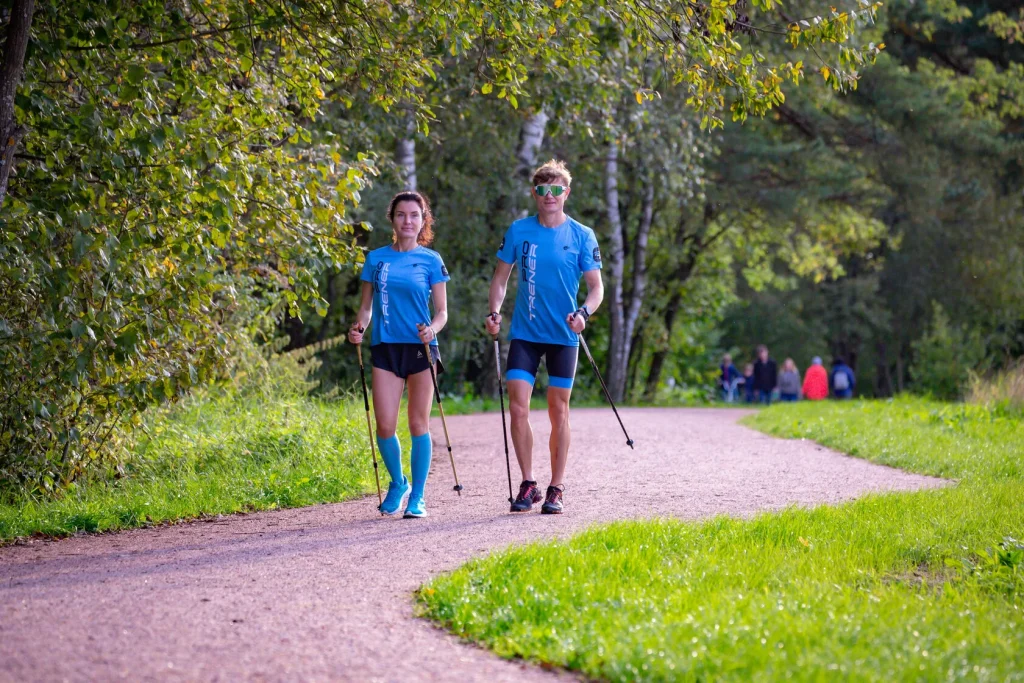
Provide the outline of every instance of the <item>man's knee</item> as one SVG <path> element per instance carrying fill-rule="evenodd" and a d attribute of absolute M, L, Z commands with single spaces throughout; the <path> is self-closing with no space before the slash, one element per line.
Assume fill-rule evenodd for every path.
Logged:
<path fill-rule="evenodd" d="M 521 400 L 510 401 L 510 407 L 509 405 L 511 419 L 518 424 L 518 423 L 529 420 L 529 402 Z"/>
<path fill-rule="evenodd" d="M 569 414 L 569 393 L 552 388 L 548 393 L 548 411 L 552 422 L 567 422 Z"/>

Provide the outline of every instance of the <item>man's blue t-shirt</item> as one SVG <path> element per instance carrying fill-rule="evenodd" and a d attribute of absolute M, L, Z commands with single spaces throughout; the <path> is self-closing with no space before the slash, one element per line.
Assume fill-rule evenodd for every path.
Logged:
<path fill-rule="evenodd" d="M 510 338 L 539 343 L 579 346 L 578 338 L 565 321 L 566 316 L 578 309 L 577 298 L 582 273 L 601 268 L 601 257 L 595 234 L 592 229 L 570 218 L 556 228 L 543 227 L 535 215 L 515 221 L 508 229 L 497 253 L 499 260 L 518 266 L 519 276 L 517 296 L 514 308 Z"/>
<path fill-rule="evenodd" d="M 436 283 L 449 281 L 450 277 L 441 257 L 437 252 L 421 246 L 407 252 L 399 252 L 389 245 L 372 251 L 367 254 L 361 277 L 361 281 L 373 283 L 372 317 L 371 322 L 372 345 L 383 343 L 422 343 L 418 336 L 417 324 L 429 324 L 432 319 L 429 308 L 431 288 Z M 436 338 L 430 344 L 437 345 Z"/>

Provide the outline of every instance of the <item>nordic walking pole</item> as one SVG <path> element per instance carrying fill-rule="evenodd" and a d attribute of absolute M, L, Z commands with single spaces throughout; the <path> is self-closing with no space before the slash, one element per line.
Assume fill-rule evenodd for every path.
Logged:
<path fill-rule="evenodd" d="M 446 439 L 446 444 L 452 467 L 456 485 L 452 488 L 457 492 L 460 497 L 463 487 L 459 482 L 452 452 L 450 439 L 443 410 L 442 402 L 439 390 L 429 343 L 424 342 L 425 351 L 427 355 L 432 381 Z M 416 326 L 421 330 L 427 326 L 421 323 Z"/>
<path fill-rule="evenodd" d="M 361 351 L 361 343 L 357 347 L 357 355 L 360 368 L 362 389 L 364 400 L 364 405 L 374 471 L 379 503 L 379 510 L 382 505 L 382 498 L 378 471 L 378 467 L 375 455 L 374 439 L 371 426 L 370 419 L 368 395 L 364 368 Z M 383 516 L 383 511 L 380 512 Z"/>
<path fill-rule="evenodd" d="M 504 408 L 502 384 L 502 377 L 500 361 L 500 345 L 497 333 L 494 337 L 494 343 L 499 399 L 501 410 L 504 444 L 508 477 L 509 495 L 509 502 L 513 503 L 515 499 L 512 493 L 512 485 L 508 444 L 508 439 Z M 493 313 L 491 317 L 493 321 L 495 317 Z"/>
<path fill-rule="evenodd" d="M 606 398 L 609 402 L 622 429 L 626 437 L 628 446 L 633 450 L 634 443 L 628 434 L 617 411 L 613 401 L 597 366 L 581 333 L 578 333 L 579 340 L 598 378 Z"/>

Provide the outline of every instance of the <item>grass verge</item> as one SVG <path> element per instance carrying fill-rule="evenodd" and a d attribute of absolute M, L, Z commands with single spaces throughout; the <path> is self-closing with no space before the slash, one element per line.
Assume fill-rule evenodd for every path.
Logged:
<path fill-rule="evenodd" d="M 583 672 L 587 676 L 612 680 L 800 679 L 823 680 L 838 677 L 871 680 L 1024 679 L 1024 543 L 1024 480 L 1024 420 L 976 406 L 947 405 L 907 399 L 898 401 L 781 405 L 747 418 L 752 426 L 780 436 L 809 438 L 858 456 L 918 472 L 956 478 L 960 484 L 940 490 L 870 496 L 841 506 L 786 510 L 745 521 L 723 517 L 700 523 L 661 520 L 615 524 L 590 530 L 569 540 L 512 549 L 473 562 L 426 585 L 418 595 L 423 613 L 458 634 L 483 644 L 505 657 L 522 657 Z"/>
<path fill-rule="evenodd" d="M 0 506 L 0 542 L 31 535 L 64 536 L 80 531 L 103 531 L 176 521 L 206 515 L 291 507 L 343 500 L 375 491 L 362 400 L 326 402 L 298 395 L 285 398 L 247 397 L 195 398 L 171 409 L 147 416 L 147 436 L 141 440 L 133 458 L 114 476 L 80 482 L 58 498 L 21 497 Z"/>

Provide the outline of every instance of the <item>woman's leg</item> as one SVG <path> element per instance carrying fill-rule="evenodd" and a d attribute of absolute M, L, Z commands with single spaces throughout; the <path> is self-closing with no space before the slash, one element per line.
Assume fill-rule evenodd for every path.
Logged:
<path fill-rule="evenodd" d="M 433 382 L 430 369 L 408 376 L 408 419 L 412 443 L 411 463 L 412 475 L 412 492 L 410 498 L 410 508 L 414 501 L 422 499 L 426 482 L 429 472 L 432 454 L 432 443 L 429 431 L 429 418 L 433 397 Z"/>
<path fill-rule="evenodd" d="M 405 479 L 401 467 L 401 447 L 396 432 L 397 421 L 401 398 L 406 381 L 391 372 L 374 366 L 372 373 L 372 392 L 378 444 L 381 456 L 393 482 L 397 485 L 401 485 Z"/>

